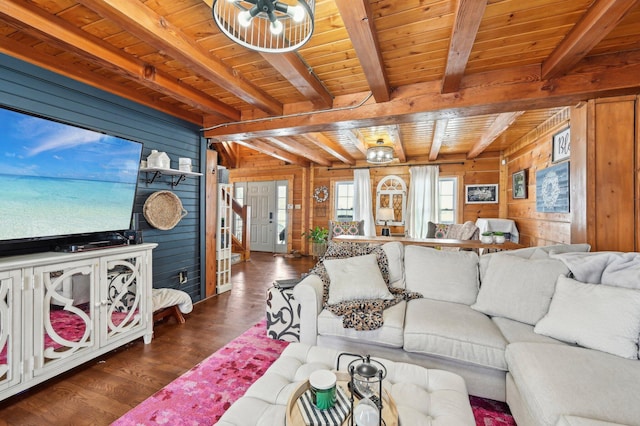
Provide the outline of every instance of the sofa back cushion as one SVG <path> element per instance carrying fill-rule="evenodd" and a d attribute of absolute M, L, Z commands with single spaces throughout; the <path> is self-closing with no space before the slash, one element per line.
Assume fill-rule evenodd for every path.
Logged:
<path fill-rule="evenodd" d="M 527 324 L 534 325 L 546 314 L 555 289 L 555 284 L 559 275 L 565 275 L 570 271 L 561 261 L 553 259 L 527 259 L 516 256 L 502 255 L 491 257 L 480 287 L 476 303 L 470 307 L 491 316 L 497 316 L 507 318 Z"/>
<path fill-rule="evenodd" d="M 467 251 L 452 252 L 437 250 L 433 248 L 409 245 L 405 249 L 405 278 L 407 290 L 420 293 L 426 298 L 470 305 L 475 302 L 478 291 L 478 257 L 476 253 Z"/>

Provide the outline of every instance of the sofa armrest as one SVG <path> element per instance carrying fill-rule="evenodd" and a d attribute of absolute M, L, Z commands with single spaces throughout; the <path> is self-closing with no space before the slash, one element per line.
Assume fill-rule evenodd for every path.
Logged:
<path fill-rule="evenodd" d="M 317 339 L 317 322 L 318 316 L 322 310 L 323 286 L 322 280 L 316 275 L 311 274 L 306 277 L 299 283 L 295 286 L 293 292 L 294 298 L 300 305 L 300 342 L 312 345 L 316 345 Z"/>

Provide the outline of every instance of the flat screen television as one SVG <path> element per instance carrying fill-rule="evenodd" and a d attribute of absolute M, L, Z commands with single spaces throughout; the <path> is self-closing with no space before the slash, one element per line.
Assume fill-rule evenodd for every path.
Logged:
<path fill-rule="evenodd" d="M 0 243 L 46 239 L 82 234 L 87 235 L 126 230 L 130 228 L 137 185 L 142 143 L 109 135 L 68 124 L 0 107 Z"/>

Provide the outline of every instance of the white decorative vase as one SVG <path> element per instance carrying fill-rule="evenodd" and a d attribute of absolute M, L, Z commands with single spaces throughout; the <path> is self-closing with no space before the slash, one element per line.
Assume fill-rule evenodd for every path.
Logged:
<path fill-rule="evenodd" d="M 494 237 L 495 243 L 500 244 L 504 243 L 505 241 L 505 236 L 503 235 L 495 235 Z"/>
<path fill-rule="evenodd" d="M 491 235 L 482 235 L 480 238 L 481 242 L 484 244 L 489 244 L 493 243 L 493 236 Z"/>

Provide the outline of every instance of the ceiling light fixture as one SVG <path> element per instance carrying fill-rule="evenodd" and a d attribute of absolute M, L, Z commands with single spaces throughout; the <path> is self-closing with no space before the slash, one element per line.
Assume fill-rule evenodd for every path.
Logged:
<path fill-rule="evenodd" d="M 383 139 L 378 139 L 376 142 L 377 146 L 369 147 L 367 150 L 367 162 L 375 164 L 383 164 L 391 162 L 393 159 L 394 149 L 390 146 L 385 146 Z"/>
<path fill-rule="evenodd" d="M 212 13 L 214 20 L 221 31 L 233 41 L 252 50 L 269 53 L 278 53 L 294 51 L 306 43 L 310 38 L 314 29 L 314 18 L 315 0 L 287 0 L 287 2 L 274 0 L 213 0 Z"/>

